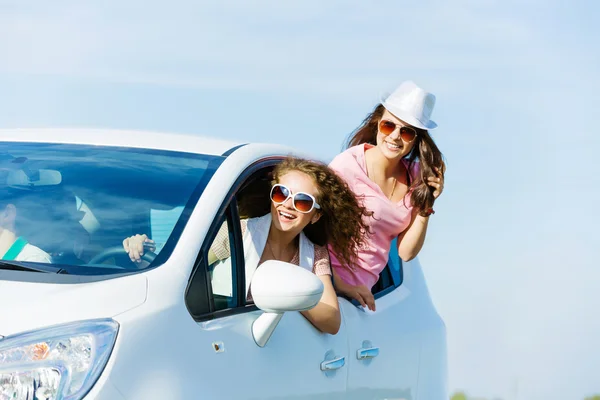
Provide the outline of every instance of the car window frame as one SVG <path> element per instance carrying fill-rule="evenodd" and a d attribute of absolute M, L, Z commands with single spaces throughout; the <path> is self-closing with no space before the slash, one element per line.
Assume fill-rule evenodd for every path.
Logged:
<path fill-rule="evenodd" d="M 276 166 L 284 160 L 286 156 L 271 156 L 259 160 L 251 164 L 239 175 L 231 186 L 212 222 L 203 242 L 190 276 L 185 291 L 185 303 L 189 313 L 196 322 L 200 322 L 258 310 L 257 306 L 252 303 L 246 305 L 245 284 L 245 265 L 243 256 L 232 259 L 232 265 L 236 265 L 232 272 L 232 277 L 236 282 L 237 303 L 235 307 L 222 310 L 215 310 L 207 258 L 208 252 L 225 218 L 231 218 L 231 225 L 230 240 L 233 233 L 234 243 L 230 242 L 232 257 L 236 254 L 244 254 L 243 242 L 237 204 L 237 195 L 240 191 L 252 177 L 262 170 Z M 192 304 L 192 298 L 199 304 Z"/>
<path fill-rule="evenodd" d="M 211 229 L 211 239 L 206 241 L 210 243 L 202 255 L 203 268 L 205 269 L 207 277 L 207 289 L 210 312 L 217 313 L 240 307 L 245 303 L 245 299 L 240 288 L 245 287 L 245 274 L 241 273 L 239 266 L 239 258 L 241 253 L 243 259 L 243 248 L 240 248 L 241 238 L 241 228 L 236 208 L 232 206 L 236 203 L 236 197 L 234 196 L 232 202 L 226 207 L 224 215 L 220 220 L 215 219 L 214 226 L 215 229 Z M 227 222 L 228 234 L 228 238 L 230 246 L 230 254 L 232 270 L 232 293 L 235 300 L 235 306 L 224 309 L 216 309 L 215 302 L 210 275 L 208 260 L 208 252 L 219 232 L 224 222 Z"/>

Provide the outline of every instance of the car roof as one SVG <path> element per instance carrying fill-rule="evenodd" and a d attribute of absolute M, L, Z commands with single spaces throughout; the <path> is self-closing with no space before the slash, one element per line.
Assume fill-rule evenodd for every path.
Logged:
<path fill-rule="evenodd" d="M 243 142 L 218 139 L 214 137 L 192 134 L 170 133 L 149 131 L 131 130 L 103 129 L 77 128 L 53 128 L 31 129 L 0 129 L 0 142 L 23 142 L 73 144 L 123 147 L 164 150 L 213 155 L 221 155 L 243 144 Z"/>

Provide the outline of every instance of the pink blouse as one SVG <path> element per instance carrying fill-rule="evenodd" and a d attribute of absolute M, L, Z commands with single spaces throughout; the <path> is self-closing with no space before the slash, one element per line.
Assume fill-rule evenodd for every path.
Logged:
<path fill-rule="evenodd" d="M 343 267 L 329 245 L 331 265 L 346 283 L 354 285 L 365 285 L 370 289 L 378 281 L 380 272 L 386 267 L 392 239 L 395 238 L 409 226 L 411 219 L 412 207 L 410 203 L 410 191 L 403 199 L 396 203 L 390 201 L 377 184 L 368 177 L 365 158 L 365 150 L 374 146 L 367 144 L 361 144 L 348 149 L 334 158 L 329 166 L 343 178 L 368 210 L 375 213 L 366 221 L 370 227 L 371 234 L 363 247 L 359 250 L 354 272 Z M 414 163 L 410 169 L 408 161 L 403 160 L 413 179 L 418 175 L 419 163 Z"/>

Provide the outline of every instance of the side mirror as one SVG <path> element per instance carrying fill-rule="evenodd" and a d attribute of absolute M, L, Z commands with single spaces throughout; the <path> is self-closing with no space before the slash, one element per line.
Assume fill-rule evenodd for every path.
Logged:
<path fill-rule="evenodd" d="M 265 312 L 255 320 L 252 326 L 253 337 L 258 346 L 264 347 L 274 331 L 285 312 L 294 311 L 303 311 L 308 310 L 316 306 L 322 297 L 324 286 L 320 279 L 310 271 L 298 266 L 279 261 L 270 260 L 265 262 L 257 269 L 252 278 L 251 287 L 252 295 L 255 305 Z"/>

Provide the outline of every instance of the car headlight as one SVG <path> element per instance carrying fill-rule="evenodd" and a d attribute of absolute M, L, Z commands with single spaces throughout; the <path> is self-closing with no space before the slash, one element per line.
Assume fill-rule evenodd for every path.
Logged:
<path fill-rule="evenodd" d="M 70 400 L 81 399 L 92 387 L 100 375 L 106 364 L 114 345 L 118 329 L 118 323 L 110 319 L 100 319 L 64 324 L 10 336 L 0 340 L 0 400 L 24 399 L 31 400 Z"/>

